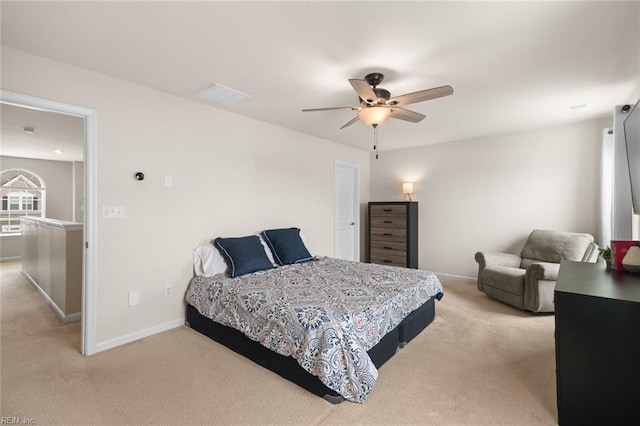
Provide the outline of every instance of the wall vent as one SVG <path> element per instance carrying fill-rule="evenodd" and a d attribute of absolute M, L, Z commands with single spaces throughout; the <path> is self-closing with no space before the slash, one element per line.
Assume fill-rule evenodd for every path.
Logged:
<path fill-rule="evenodd" d="M 196 96 L 205 100 L 223 105 L 231 105 L 246 99 L 251 98 L 251 96 L 218 83 L 214 83 L 213 85 L 197 93 Z"/>

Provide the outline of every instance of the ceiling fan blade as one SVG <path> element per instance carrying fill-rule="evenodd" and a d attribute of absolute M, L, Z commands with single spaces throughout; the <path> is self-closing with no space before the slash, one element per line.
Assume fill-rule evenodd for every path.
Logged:
<path fill-rule="evenodd" d="M 391 106 L 404 105 L 421 102 L 441 97 L 448 96 L 453 94 L 453 88 L 448 85 L 439 87 L 420 91 L 406 94 L 395 97 L 386 102 Z"/>
<path fill-rule="evenodd" d="M 357 116 L 342 126 L 340 129 L 343 129 L 353 124 L 354 123 L 359 120 L 359 116 Z"/>
<path fill-rule="evenodd" d="M 333 110 L 345 109 L 352 110 L 356 110 L 360 111 L 361 107 L 349 106 L 346 106 L 342 107 L 330 107 L 320 108 L 304 109 L 301 111 L 306 112 L 320 111 Z"/>
<path fill-rule="evenodd" d="M 424 119 L 426 116 L 422 114 L 416 112 L 401 108 L 393 107 L 391 110 L 390 117 L 416 123 Z"/>
<path fill-rule="evenodd" d="M 378 98 L 372 88 L 366 80 L 358 79 L 349 79 L 349 81 L 357 93 L 359 97 L 365 101 L 366 103 L 371 104 L 377 103 Z"/>

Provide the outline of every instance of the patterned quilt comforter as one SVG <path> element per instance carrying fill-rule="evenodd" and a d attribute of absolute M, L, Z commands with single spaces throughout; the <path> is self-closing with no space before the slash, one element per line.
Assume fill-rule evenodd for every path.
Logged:
<path fill-rule="evenodd" d="M 237 277 L 232 279 L 220 274 L 211 277 L 197 276 L 191 282 L 185 299 L 203 315 L 219 323 L 241 331 L 251 339 L 280 354 L 293 357 L 305 370 L 319 378 L 327 387 L 336 391 L 346 399 L 357 402 L 364 402 L 375 384 L 378 372 L 367 353 L 387 333 L 395 328 L 406 316 L 443 290 L 440 282 L 432 272 L 347 261 L 324 257 L 315 261 L 281 267 Z"/>

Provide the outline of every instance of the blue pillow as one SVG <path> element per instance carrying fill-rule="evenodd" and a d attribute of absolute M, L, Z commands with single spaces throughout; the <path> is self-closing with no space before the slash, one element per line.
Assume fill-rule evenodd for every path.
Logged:
<path fill-rule="evenodd" d="M 274 266 L 268 258 L 259 237 L 256 234 L 251 236 L 236 238 L 216 238 L 213 245 L 219 250 L 229 267 L 228 271 L 231 278 L 254 272 L 273 268 Z"/>
<path fill-rule="evenodd" d="M 300 236 L 300 228 L 286 228 L 284 229 L 265 230 L 261 234 L 272 252 L 276 261 L 280 265 L 285 265 L 310 261 L 316 259 L 309 253 Z"/>

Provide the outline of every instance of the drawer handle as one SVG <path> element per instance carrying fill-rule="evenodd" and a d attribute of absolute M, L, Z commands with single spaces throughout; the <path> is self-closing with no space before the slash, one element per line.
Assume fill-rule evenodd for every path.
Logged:
<path fill-rule="evenodd" d="M 384 246 L 383 245 L 383 249 L 389 250 L 393 250 L 393 249 L 392 247 Z"/>
<path fill-rule="evenodd" d="M 386 236 L 391 236 L 394 234 L 388 233 L 384 233 L 381 235 Z"/>
<path fill-rule="evenodd" d="M 386 259 L 382 261 L 385 263 L 392 263 L 392 261 L 390 260 L 386 260 Z"/>
<path fill-rule="evenodd" d="M 383 221 L 383 223 L 389 223 L 389 224 L 394 222 L 389 220 L 384 220 L 386 221 Z"/>
<path fill-rule="evenodd" d="M 391 209 L 383 209 L 384 212 L 390 212 L 393 210 Z"/>

